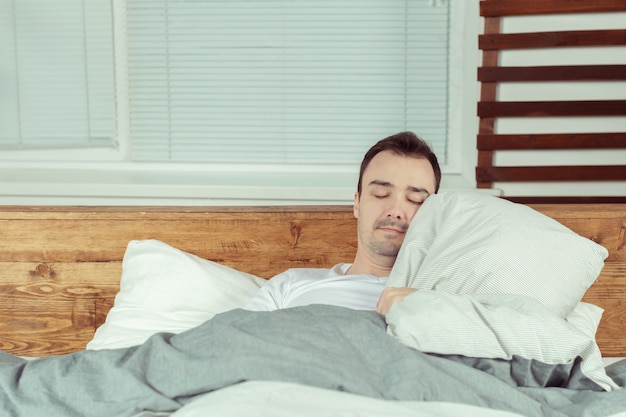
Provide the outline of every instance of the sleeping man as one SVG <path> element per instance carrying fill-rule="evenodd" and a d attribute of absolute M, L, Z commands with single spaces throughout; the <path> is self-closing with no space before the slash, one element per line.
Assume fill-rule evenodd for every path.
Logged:
<path fill-rule="evenodd" d="M 26 361 L 0 352 L 0 402 L 5 416 L 130 416 L 143 410 L 172 412 L 198 395 L 247 380 L 281 380 L 380 397 L 409 399 L 415 396 L 413 386 L 406 384 L 407 393 L 400 395 L 400 387 L 387 384 L 389 380 L 407 368 L 405 362 L 394 360 L 409 351 L 386 335 L 384 318 L 373 310 L 385 314 L 392 303 L 415 290 L 396 288 L 385 290 L 387 278 L 395 261 L 410 223 L 424 201 L 438 191 L 441 174 L 436 156 L 425 142 L 410 132 L 402 132 L 379 141 L 365 155 L 361 165 L 357 191 L 354 198 L 354 214 L 358 223 L 358 248 L 352 264 L 339 264 L 330 269 L 291 269 L 271 279 L 248 304 L 247 308 L 219 315 L 200 326 L 177 335 L 164 333 L 155 335 L 143 344 L 129 348 L 78 352 L 69 355 Z M 366 354 L 378 362 L 365 367 L 355 351 L 367 346 Z M 367 379 L 376 373 L 374 381 Z M 295 348 L 299 355 L 290 354 Z"/>
<path fill-rule="evenodd" d="M 291 269 L 269 280 L 249 302 L 247 308 L 228 311 L 180 334 L 157 333 L 138 346 L 115 349 L 88 350 L 30 361 L 0 352 L 0 415 L 10 417 L 131 417 L 168 415 L 205 394 L 247 381 L 281 381 L 389 400 L 453 402 L 511 411 L 526 416 L 554 417 L 588 415 L 608 416 L 624 409 L 626 390 L 609 390 L 615 385 L 604 371 L 591 363 L 593 380 L 582 371 L 595 341 L 533 298 L 498 297 L 495 307 L 510 299 L 512 304 L 503 303 L 506 315 L 467 296 L 445 292 L 434 298 L 435 291 L 385 287 L 393 267 L 403 266 L 404 247 L 414 242 L 409 225 L 424 202 L 438 191 L 441 175 L 436 156 L 423 141 L 408 131 L 381 140 L 368 151 L 362 163 L 354 205 L 358 242 L 353 264 L 339 264 L 330 269 Z M 443 345 L 444 350 L 413 348 L 388 333 L 388 322 L 407 305 L 424 309 L 401 317 L 409 324 L 421 341 Z M 555 360 L 508 354 L 503 358 L 491 354 L 512 336 L 525 343 L 511 343 L 525 352 L 527 346 L 559 354 L 561 346 L 573 346 L 577 360 Z M 451 214 L 441 207 L 440 193 L 423 206 L 416 226 L 426 222 L 441 222 L 432 215 L 458 220 L 468 207 L 463 205 Z M 487 316 L 495 317 L 497 326 L 488 326 L 487 337 L 479 337 L 479 327 L 469 325 Z M 513 271 L 527 271 L 514 261 L 515 268 L 506 268 L 515 281 L 522 281 Z M 452 223 L 484 228 L 484 222 L 460 220 Z M 454 232 L 438 234 L 460 242 L 470 241 Z M 474 351 L 448 352 L 448 348 L 468 344 Z M 478 308 L 478 317 L 461 308 L 469 304 Z M 529 304 L 533 314 L 525 315 L 519 301 Z M 558 274 L 552 273 L 540 282 L 555 282 Z M 597 244 L 570 233 L 576 241 L 584 239 L 587 247 Z M 463 303 L 443 303 L 457 295 Z M 578 413 L 582 399 L 587 403 L 585 411 Z M 492 337 L 494 328 L 505 330 Z M 538 390 L 546 386 L 562 389 Z M 428 233 L 419 228 L 420 238 Z M 428 278 L 439 274 L 418 274 Z M 456 246 L 445 240 L 444 247 Z M 547 234 L 557 235 L 547 226 Z M 535 314 L 539 306 L 545 314 Z M 508 252 L 517 254 L 518 246 Z"/>
<path fill-rule="evenodd" d="M 362 160 L 357 190 L 354 197 L 354 215 L 358 222 L 358 245 L 353 264 L 344 263 L 336 265 L 332 269 L 310 268 L 291 269 L 270 279 L 245 307 L 250 310 L 264 311 L 315 304 L 327 304 L 359 310 L 375 310 L 385 315 L 392 304 L 415 290 L 411 288 L 385 288 L 386 282 L 410 223 L 424 201 L 439 190 L 441 172 L 436 156 L 425 142 L 411 132 L 402 132 L 381 140 L 369 149 Z"/>

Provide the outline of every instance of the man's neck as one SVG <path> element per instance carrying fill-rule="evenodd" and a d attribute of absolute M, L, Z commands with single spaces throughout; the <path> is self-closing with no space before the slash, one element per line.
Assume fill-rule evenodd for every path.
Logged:
<path fill-rule="evenodd" d="M 393 261 L 395 261 L 395 257 L 391 262 L 386 258 L 383 260 L 387 262 L 375 262 L 367 258 L 360 257 L 358 253 L 352 265 L 346 273 L 346 275 L 357 274 L 368 274 L 380 277 L 388 277 L 393 265 Z"/>

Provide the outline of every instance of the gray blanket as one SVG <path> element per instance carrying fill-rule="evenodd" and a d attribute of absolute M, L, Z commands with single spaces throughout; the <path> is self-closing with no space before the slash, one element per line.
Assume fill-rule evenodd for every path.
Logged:
<path fill-rule="evenodd" d="M 0 355 L 0 404 L 3 416 L 46 417 L 132 416 L 143 410 L 172 412 L 202 394 L 245 381 L 266 380 L 293 382 L 391 400 L 448 401 L 511 411 L 530 416 L 606 416 L 626 410 L 626 390 L 602 392 L 579 373 L 577 364 L 557 367 L 516 358 L 510 361 L 428 355 L 404 346 L 387 334 L 384 318 L 376 313 L 319 305 L 268 312 L 236 310 L 219 315 L 200 326 L 178 335 L 157 334 L 140 346 L 116 350 L 84 351 L 69 355 L 26 361 L 4 353 Z M 623 384 L 626 377 L 626 364 L 619 363 L 608 370 L 617 382 Z"/>

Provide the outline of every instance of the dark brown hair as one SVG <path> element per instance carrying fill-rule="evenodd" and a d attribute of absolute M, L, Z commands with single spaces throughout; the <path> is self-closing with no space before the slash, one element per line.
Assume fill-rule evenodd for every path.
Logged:
<path fill-rule="evenodd" d="M 358 182 L 357 190 L 360 196 L 362 189 L 362 179 L 364 172 L 374 156 L 383 151 L 389 150 L 399 155 L 401 155 L 427 159 L 430 163 L 433 169 L 435 177 L 435 192 L 438 192 L 441 180 L 441 170 L 436 156 L 427 143 L 412 132 L 407 131 L 398 133 L 383 139 L 379 141 L 370 148 L 364 156 L 361 164 Z"/>

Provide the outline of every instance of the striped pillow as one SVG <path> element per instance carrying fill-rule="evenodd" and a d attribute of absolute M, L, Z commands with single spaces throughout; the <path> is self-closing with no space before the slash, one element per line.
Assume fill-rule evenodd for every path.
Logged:
<path fill-rule="evenodd" d="M 437 194 L 428 198 L 414 218 L 390 275 L 387 286 L 438 290 L 461 294 L 481 294 L 504 293 L 532 297 L 563 318 L 572 312 L 586 291 L 596 279 L 604 265 L 608 252 L 604 247 L 577 234 L 558 222 L 526 206 L 484 194 L 467 192 Z"/>
<path fill-rule="evenodd" d="M 422 290 L 408 296 L 401 302 L 394 304 L 387 315 L 388 332 L 404 344 L 419 351 L 447 355 L 460 355 L 473 358 L 493 358 L 509 360 L 516 356 L 550 365 L 568 364 L 573 365 L 576 358 L 581 357 L 580 372 L 607 392 L 619 387 L 606 373 L 599 349 L 594 338 L 595 329 L 582 329 L 563 319 L 554 314 L 534 299 L 517 295 L 495 294 L 455 294 L 439 291 Z"/>

